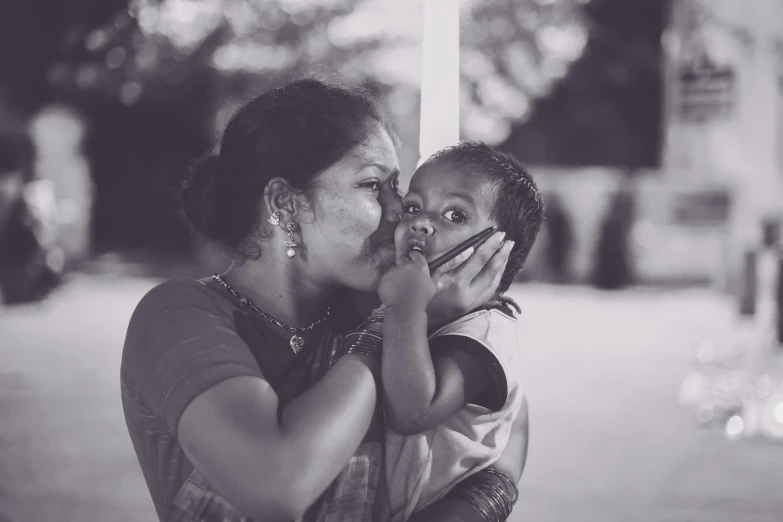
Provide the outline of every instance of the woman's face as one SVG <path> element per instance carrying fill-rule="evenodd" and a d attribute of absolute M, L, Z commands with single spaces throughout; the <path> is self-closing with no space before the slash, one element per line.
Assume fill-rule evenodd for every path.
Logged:
<path fill-rule="evenodd" d="M 367 292 L 376 290 L 381 276 L 395 260 L 394 232 L 402 210 L 401 199 L 398 193 L 399 162 L 394 145 L 389 135 L 380 125 L 374 124 L 365 141 L 354 148 L 341 160 L 321 174 L 317 180 L 312 203 L 315 219 L 301 222 L 301 234 L 308 267 L 308 275 L 318 282 Z"/>

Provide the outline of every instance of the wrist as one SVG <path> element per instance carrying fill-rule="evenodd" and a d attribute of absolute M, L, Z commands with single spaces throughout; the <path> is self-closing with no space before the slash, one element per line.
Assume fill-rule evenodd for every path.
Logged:
<path fill-rule="evenodd" d="M 396 303 L 385 305 L 385 317 L 393 316 L 395 317 L 406 316 L 420 316 L 427 313 L 427 307 L 426 303 L 418 302 L 414 301 L 410 302 L 411 301 L 403 303 Z"/>
<path fill-rule="evenodd" d="M 415 292 L 408 292 L 397 296 L 389 297 L 386 299 L 382 299 L 383 307 L 387 309 L 391 307 L 406 307 L 426 308 L 434 296 L 434 294 L 428 295 L 422 295 Z"/>
<path fill-rule="evenodd" d="M 426 309 L 428 328 L 432 329 L 436 329 L 461 316 L 458 314 L 448 312 L 439 307 L 439 310 L 432 310 L 429 308 Z"/>

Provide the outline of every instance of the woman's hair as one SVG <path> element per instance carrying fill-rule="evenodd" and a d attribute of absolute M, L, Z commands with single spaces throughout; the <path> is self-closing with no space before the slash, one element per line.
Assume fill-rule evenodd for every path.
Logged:
<path fill-rule="evenodd" d="M 497 187 L 497 196 L 491 216 L 498 224 L 498 230 L 506 233 L 505 239 L 515 241 L 498 289 L 499 294 L 506 292 L 523 266 L 538 234 L 544 216 L 544 203 L 533 177 L 513 156 L 495 150 L 481 142 L 465 142 L 439 150 L 421 166 L 444 163 L 467 172 L 473 175 L 482 177 Z"/>
<path fill-rule="evenodd" d="M 236 257 L 244 259 L 261 257 L 261 250 L 255 233 L 260 217 L 259 213 L 266 185 L 271 178 L 281 177 L 311 198 L 317 176 L 341 159 L 347 152 L 367 138 L 373 121 L 379 123 L 391 134 L 378 104 L 362 90 L 333 85 L 319 80 L 304 79 L 261 94 L 245 105 L 232 117 L 223 134 L 218 152 L 196 160 L 177 191 L 183 217 L 192 230 L 221 244 Z"/>

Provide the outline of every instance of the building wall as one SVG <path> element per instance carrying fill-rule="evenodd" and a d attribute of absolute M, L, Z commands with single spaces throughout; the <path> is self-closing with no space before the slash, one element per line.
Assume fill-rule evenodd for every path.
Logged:
<path fill-rule="evenodd" d="M 652 169 L 635 171 L 630 181 L 626 181 L 627 173 L 618 169 L 594 167 L 580 168 L 532 166 L 531 170 L 546 200 L 556 195 L 567 215 L 573 235 L 573 244 L 570 257 L 571 279 L 577 282 L 589 282 L 596 265 L 596 251 L 602 221 L 607 213 L 610 200 L 617 191 L 624 189 L 632 193 L 635 201 L 635 215 L 631 228 L 629 247 L 633 270 L 637 281 L 642 284 L 713 284 L 726 288 L 726 262 L 729 245 L 728 221 L 715 220 L 703 210 L 683 216 L 681 209 L 704 199 L 704 195 L 726 194 L 731 198 L 730 189 L 722 185 L 689 184 L 679 181 L 675 183 L 663 171 Z M 544 255 L 549 243 L 549 231 L 545 220 L 542 231 L 532 251 L 525 270 L 527 277 L 534 279 L 546 279 L 549 274 Z"/>
<path fill-rule="evenodd" d="M 760 241 L 761 221 L 767 217 L 783 215 L 783 26 L 783 2 L 776 0 L 678 0 L 673 3 L 669 28 L 664 37 L 666 66 L 665 83 L 665 140 L 662 171 L 665 185 L 699 187 L 724 186 L 732 194 L 732 210 L 729 217 L 726 273 L 722 279 L 728 289 L 735 288 L 744 252 L 757 247 Z M 682 76 L 685 72 L 691 72 L 690 80 Z"/>

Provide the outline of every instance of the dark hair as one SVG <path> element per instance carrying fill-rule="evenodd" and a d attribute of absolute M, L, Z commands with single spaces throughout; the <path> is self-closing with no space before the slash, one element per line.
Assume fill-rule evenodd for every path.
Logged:
<path fill-rule="evenodd" d="M 449 165 L 462 169 L 473 175 L 482 177 L 497 187 L 497 196 L 491 216 L 497 223 L 500 231 L 506 232 L 506 240 L 511 240 L 515 242 L 498 288 L 499 295 L 506 292 L 523 266 L 538 234 L 543 219 L 544 205 L 542 197 L 532 176 L 513 156 L 495 150 L 481 142 L 464 142 L 440 150 L 428 159 L 421 167 L 445 162 Z"/>
<path fill-rule="evenodd" d="M 297 81 L 261 94 L 239 109 L 228 124 L 221 139 L 219 152 L 197 160 L 191 168 L 188 177 L 178 186 L 178 195 L 183 216 L 194 231 L 220 243 L 238 258 L 259 258 L 262 249 L 254 241 L 254 231 L 260 219 L 259 211 L 265 188 L 271 177 L 284 178 L 293 186 L 311 196 L 316 176 L 337 162 L 351 149 L 366 139 L 372 121 L 380 123 L 391 133 L 377 103 L 360 89 L 337 86 L 313 78 Z"/>

